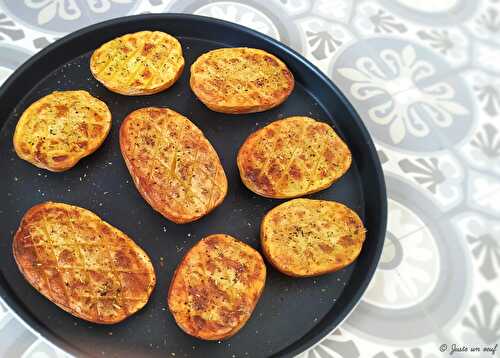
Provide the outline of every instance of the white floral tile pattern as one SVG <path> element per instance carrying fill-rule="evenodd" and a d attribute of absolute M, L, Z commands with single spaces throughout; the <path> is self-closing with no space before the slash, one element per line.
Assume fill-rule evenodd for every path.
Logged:
<path fill-rule="evenodd" d="M 354 27 L 361 33 L 366 35 L 373 34 L 404 34 L 408 33 L 408 25 L 403 22 L 399 17 L 379 4 L 374 2 L 366 2 L 358 6 L 357 13 L 354 23 Z"/>
<path fill-rule="evenodd" d="M 451 66 L 458 67 L 467 63 L 471 49 L 471 45 L 469 40 L 463 29 L 459 27 L 442 26 L 440 22 L 436 22 L 431 25 L 424 23 L 410 20 L 399 15 L 394 7 L 371 1 L 361 3 L 358 7 L 358 12 L 354 20 L 354 27 L 362 34 L 366 36 L 381 35 L 387 35 L 392 38 L 413 39 L 422 45 L 442 56 Z"/>
<path fill-rule="evenodd" d="M 388 208 L 391 218 L 379 267 L 363 298 L 364 302 L 382 309 L 390 309 L 395 310 L 408 308 L 417 305 L 428 297 L 438 281 L 440 268 L 438 248 L 431 233 L 419 217 L 407 207 L 395 200 L 389 199 Z M 408 255 L 409 251 L 413 254 Z"/>
<path fill-rule="evenodd" d="M 133 0 L 21 0 L 17 1 L 1 0 L 0 5 L 17 20 L 25 26 L 39 30 L 55 33 L 63 34 L 91 24 L 96 21 L 103 21 L 112 17 L 127 15 L 136 8 L 138 2 Z"/>
<path fill-rule="evenodd" d="M 389 201 L 389 222 L 383 254 L 374 278 L 360 303 L 345 322 L 316 346 L 301 354 L 300 358 L 439 358 L 442 344 L 494 345 L 500 341 L 500 191 L 500 0 L 490 0 L 133 0 L 0 0 L 0 84 L 29 56 L 71 31 L 110 18 L 145 12 L 185 12 L 209 16 L 239 23 L 276 38 L 300 52 L 329 76 L 354 105 L 373 137 L 385 172 Z M 67 358 L 65 353 L 24 326 L 0 300 L 0 357 Z"/>
<path fill-rule="evenodd" d="M 315 1 L 312 9 L 312 13 L 317 16 L 323 17 L 325 19 L 344 23 L 348 22 L 353 10 L 353 2 L 348 0 L 318 0 Z"/>
<path fill-rule="evenodd" d="M 216 18 L 237 23 L 263 33 L 280 41 L 280 35 L 278 30 L 271 20 L 264 14 L 256 9 L 242 3 L 237 3 L 226 1 L 221 1 L 216 3 L 207 4 L 197 9 L 194 14 Z"/>
<path fill-rule="evenodd" d="M 447 135 L 451 141 L 458 141 L 473 123 L 471 116 L 472 101 L 463 81 L 458 77 L 440 76 L 448 70 L 447 64 L 435 54 L 415 43 L 394 39 L 376 37 L 369 40 L 360 41 L 344 51 L 334 63 L 331 77 L 357 105 L 363 118 L 368 119 L 366 123 L 376 138 L 393 147 L 397 146 L 411 150 L 436 150 L 440 143 L 439 139 L 432 144 L 429 136 Z M 364 49 L 365 54 L 360 56 Z"/>
<path fill-rule="evenodd" d="M 327 72 L 331 62 L 342 50 L 347 47 L 355 41 L 353 34 L 343 25 L 326 20 L 320 17 L 303 17 L 296 22 L 301 30 L 301 39 L 308 54 L 310 54 L 309 60 L 325 72 Z"/>
<path fill-rule="evenodd" d="M 478 38 L 484 40 L 491 40 L 500 44 L 500 9 L 496 3 L 484 1 L 476 8 L 473 16 L 466 23 L 467 28 Z"/>

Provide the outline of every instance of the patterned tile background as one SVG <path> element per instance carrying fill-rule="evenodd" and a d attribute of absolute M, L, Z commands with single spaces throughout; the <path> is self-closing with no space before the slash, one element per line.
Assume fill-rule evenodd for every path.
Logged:
<path fill-rule="evenodd" d="M 376 143 L 385 172 L 389 197 L 389 223 L 386 243 L 378 270 L 362 301 L 342 326 L 300 357 L 432 358 L 450 354 L 438 351 L 441 344 L 496 345 L 500 338 L 500 0 L 233 0 L 229 1 L 175 0 L 0 0 L 0 83 L 32 54 L 71 31 L 110 18 L 146 12 L 185 12 L 215 17 L 239 23 L 267 34 L 298 50 L 325 72 L 349 97 L 369 129 Z M 68 356 L 24 326 L 5 306 L 0 303 L 0 357 L 64 357 Z M 464 357 L 480 357 L 482 353 L 468 353 Z"/>

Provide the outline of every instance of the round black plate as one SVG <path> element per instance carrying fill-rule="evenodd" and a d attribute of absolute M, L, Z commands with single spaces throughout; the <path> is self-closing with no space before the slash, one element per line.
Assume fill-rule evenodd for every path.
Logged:
<path fill-rule="evenodd" d="M 370 136 L 355 111 L 336 87 L 316 68 L 297 53 L 269 37 L 232 23 L 197 16 L 173 14 L 159 14 L 125 17 L 94 25 L 71 34 L 38 53 L 14 73 L 0 89 L 0 238 L 0 294 L 15 312 L 31 326 L 54 343 L 77 355 L 155 356 L 198 357 L 237 357 L 292 356 L 311 346 L 337 326 L 359 301 L 376 267 L 384 241 L 386 222 L 386 192 L 380 164 Z M 283 201 L 262 198 L 247 190 L 241 182 L 235 165 L 237 150 L 250 133 L 277 119 L 293 115 L 310 116 L 330 123 L 345 140 L 353 153 L 353 164 L 347 174 L 331 187 L 311 197 L 339 201 L 354 209 L 362 218 L 368 231 L 366 241 L 361 254 L 355 263 L 339 272 L 316 278 L 295 279 L 284 276 L 269 266 L 265 290 L 249 322 L 235 337 L 223 342 L 205 342 L 192 338 L 178 329 L 166 306 L 167 291 L 174 269 L 188 249 L 204 236 L 214 233 L 228 233 L 259 249 L 259 225 L 264 213 Z M 113 326 L 102 326 L 74 318 L 44 298 L 24 280 L 17 268 L 11 252 L 12 237 L 24 212 L 33 205 L 48 200 L 71 203 L 91 210 L 132 237 L 150 256 L 156 269 L 158 284 L 149 302 L 143 310 L 121 323 Z M 130 111 L 147 106 L 166 106 L 187 116 L 204 132 L 219 154 L 229 182 L 228 196 L 220 207 L 199 221 L 184 225 L 173 224 L 152 210 L 135 189 L 120 153 L 117 134 L 122 120 Z M 63 173 L 53 173 L 38 169 L 17 157 L 12 148 L 13 131 L 20 115 L 33 101 L 55 90 L 85 89 L 107 103 L 113 115 L 113 127 L 103 146 L 72 169 Z M 243 46 L 262 48 L 280 57 L 290 68 L 296 78 L 296 89 L 284 104 L 272 110 L 257 114 L 227 115 L 212 112 L 196 99 L 189 87 L 189 67 L 198 56 L 210 49 Z M 114 37 L 141 30 L 161 30 L 176 36 L 182 44 L 186 65 L 183 75 L 175 85 L 163 93 L 140 97 L 127 97 L 108 91 L 93 78 L 88 67 L 91 51 Z"/>

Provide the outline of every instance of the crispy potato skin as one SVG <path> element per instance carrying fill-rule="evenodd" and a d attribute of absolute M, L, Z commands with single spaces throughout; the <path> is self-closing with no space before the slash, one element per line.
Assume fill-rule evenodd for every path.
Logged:
<path fill-rule="evenodd" d="M 181 75 L 185 64 L 180 43 L 177 39 L 166 33 L 157 31 L 141 31 L 116 38 L 104 44 L 92 54 L 90 62 L 90 69 L 95 78 L 111 91 L 124 95 L 148 95 L 164 91 L 175 83 Z"/>
<path fill-rule="evenodd" d="M 223 202 L 227 192 L 227 180 L 218 156 L 215 150 L 203 134 L 189 119 L 170 109 L 149 107 L 137 110 L 129 114 L 123 122 L 120 129 L 120 146 L 123 157 L 136 186 L 139 192 L 152 207 L 168 219 L 176 223 L 187 223 L 198 219 L 207 214 Z"/>
<path fill-rule="evenodd" d="M 365 239 L 366 231 L 360 218 L 355 212 L 342 204 L 330 201 L 305 199 L 294 199 L 275 207 L 266 214 L 261 224 L 261 244 L 264 254 L 270 263 L 284 274 L 295 277 L 303 277 L 316 276 L 340 270 L 350 264 L 358 257 Z"/>
<path fill-rule="evenodd" d="M 14 149 L 19 157 L 40 168 L 55 172 L 65 171 L 75 166 L 80 159 L 96 151 L 104 141 L 111 129 L 111 113 L 106 104 L 83 90 L 76 91 L 56 91 L 40 99 L 29 106 L 22 114 L 17 124 L 13 138 Z"/>
<path fill-rule="evenodd" d="M 44 296 L 64 310 L 77 317 L 91 322 L 103 324 L 113 324 L 122 321 L 142 308 L 147 302 L 156 283 L 156 279 L 153 266 L 147 254 L 124 233 L 105 222 L 92 212 L 79 207 L 60 203 L 46 202 L 30 208 L 23 217 L 13 240 L 13 254 L 20 271 L 29 283 Z"/>
<path fill-rule="evenodd" d="M 168 295 L 168 306 L 180 328 L 188 334 L 204 340 L 220 340 L 229 338 L 238 332 L 249 319 L 264 288 L 266 276 L 266 267 L 260 254 L 252 248 L 228 235 L 216 234 L 207 237 L 198 242 L 186 255 L 178 266 L 171 283 Z"/>
<path fill-rule="evenodd" d="M 277 57 L 262 50 L 250 48 L 221 48 L 201 55 L 191 66 L 190 86 L 195 94 L 209 109 L 218 112 L 233 114 L 241 114 L 265 111 L 277 106 L 285 101 L 293 90 L 294 86 L 294 79 L 292 74 L 285 64 Z"/>
<path fill-rule="evenodd" d="M 247 188 L 259 195 L 271 198 L 293 198 L 317 192 L 329 187 L 350 168 L 352 157 L 348 147 L 328 124 L 306 117 L 290 117 L 285 119 L 276 121 L 253 133 L 245 140 L 237 155 L 237 163 L 242 181 Z"/>

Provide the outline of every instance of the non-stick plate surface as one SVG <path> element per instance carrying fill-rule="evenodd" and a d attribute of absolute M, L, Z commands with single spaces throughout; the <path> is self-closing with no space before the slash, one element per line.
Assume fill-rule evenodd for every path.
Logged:
<path fill-rule="evenodd" d="M 379 160 L 369 135 L 356 113 L 336 87 L 317 69 L 299 55 L 285 46 L 261 34 L 234 24 L 208 18 L 175 14 L 128 16 L 92 26 L 67 36 L 37 54 L 13 74 L 0 90 L 0 294 L 15 312 L 31 326 L 57 345 L 76 355 L 106 356 L 247 357 L 292 356 L 312 345 L 338 325 L 358 302 L 374 271 L 382 249 L 386 223 L 386 193 Z M 257 248 L 260 222 L 264 214 L 283 201 L 262 198 L 247 190 L 241 182 L 236 165 L 237 150 L 249 134 L 274 120 L 293 115 L 311 116 L 331 124 L 345 140 L 353 153 L 353 164 L 347 174 L 331 187 L 310 197 L 339 201 L 354 209 L 366 223 L 367 237 L 361 254 L 355 263 L 339 272 L 316 278 L 295 279 L 284 276 L 269 266 L 265 290 L 248 324 L 235 337 L 223 342 L 203 342 L 184 334 L 176 325 L 166 306 L 166 297 L 173 271 L 187 250 L 203 237 L 213 233 L 228 233 Z M 48 200 L 74 204 L 91 210 L 132 237 L 150 255 L 156 270 L 158 283 L 147 306 L 137 314 L 115 326 L 97 325 L 75 318 L 48 301 L 24 280 L 13 259 L 11 247 L 13 235 L 23 214 L 33 205 Z M 220 207 L 199 221 L 183 225 L 173 224 L 152 210 L 135 189 L 120 153 L 118 131 L 123 118 L 133 110 L 148 106 L 165 106 L 187 116 L 204 132 L 219 154 L 229 182 L 228 196 Z M 19 159 L 13 151 L 12 138 L 17 119 L 30 103 L 55 90 L 84 89 L 107 103 L 113 115 L 113 127 L 103 146 L 72 169 L 62 173 L 53 173 L 39 169 Z M 296 89 L 284 104 L 272 110 L 257 114 L 227 115 L 212 112 L 196 99 L 189 87 L 189 67 L 199 55 L 214 48 L 244 46 L 262 48 L 276 55 L 286 62 L 296 79 Z M 149 96 L 127 97 L 108 91 L 93 78 L 89 69 L 89 57 L 94 49 L 114 37 L 142 30 L 162 30 L 175 36 L 181 41 L 187 65 L 180 80 L 165 92 Z"/>

